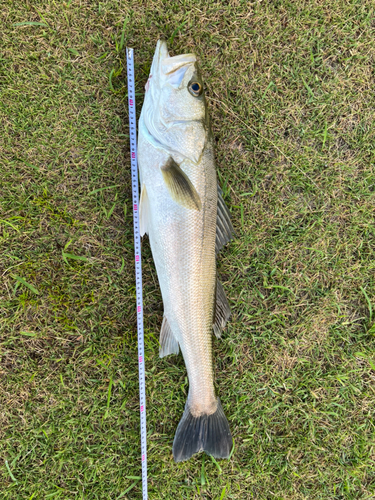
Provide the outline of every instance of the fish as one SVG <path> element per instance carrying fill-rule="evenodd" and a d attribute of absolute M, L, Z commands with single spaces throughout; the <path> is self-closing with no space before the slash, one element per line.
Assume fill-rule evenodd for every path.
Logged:
<path fill-rule="evenodd" d="M 230 316 L 230 308 L 222 285 L 217 277 L 216 258 L 218 253 L 232 238 L 234 233 L 229 212 L 217 181 L 214 153 L 214 143 L 202 78 L 196 55 L 192 53 L 170 56 L 165 40 L 158 40 L 145 90 L 145 96 L 138 124 L 138 163 L 141 192 L 139 207 L 140 229 L 141 236 L 148 235 L 163 300 L 164 312 L 160 334 L 159 357 L 182 352 L 188 375 L 189 389 L 184 411 L 175 434 L 172 450 L 175 462 L 187 460 L 196 453 L 203 451 L 217 458 L 229 458 L 233 443 L 230 428 L 221 403 L 215 392 L 212 344 L 213 333 L 219 337 Z"/>

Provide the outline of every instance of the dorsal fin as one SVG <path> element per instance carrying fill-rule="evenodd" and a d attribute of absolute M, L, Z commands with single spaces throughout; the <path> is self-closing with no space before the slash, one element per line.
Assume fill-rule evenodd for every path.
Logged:
<path fill-rule="evenodd" d="M 227 322 L 231 314 L 230 308 L 221 282 L 217 278 L 216 283 L 216 295 L 214 316 L 213 327 L 214 332 L 216 337 L 220 338 L 222 330 L 224 329 Z"/>
<path fill-rule="evenodd" d="M 222 247 L 226 245 L 232 238 L 234 234 L 234 229 L 231 222 L 230 213 L 223 199 L 222 194 L 222 190 L 218 184 L 218 192 L 217 215 L 217 221 L 216 242 L 215 249 L 217 255 Z"/>

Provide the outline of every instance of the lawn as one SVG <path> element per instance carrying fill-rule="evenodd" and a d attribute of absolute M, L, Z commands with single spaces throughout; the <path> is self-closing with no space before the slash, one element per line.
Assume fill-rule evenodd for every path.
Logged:
<path fill-rule="evenodd" d="M 144 291 L 149 481 L 149 499 L 363 500 L 375 498 L 375 224 L 375 41 L 374 4 L 370 0 L 215 2 L 184 0 L 180 2 L 93 0 L 3 0 L 0 13 L 0 277 L 0 495 L 2 500 L 92 500 L 141 499 L 137 348 L 125 45 L 135 49 L 137 111 L 139 115 L 156 41 L 163 35 L 168 41 L 171 54 L 194 52 L 199 56 L 216 144 L 217 171 L 238 237 L 219 254 L 218 270 L 232 308 L 232 318 L 220 340 L 214 339 L 214 361 L 218 391 L 236 444 L 230 460 L 214 461 L 204 453 L 177 465 L 172 458 L 173 435 L 184 408 L 188 385 L 182 355 L 158 359 L 158 336 L 164 310 L 147 236 L 142 242 Z"/>

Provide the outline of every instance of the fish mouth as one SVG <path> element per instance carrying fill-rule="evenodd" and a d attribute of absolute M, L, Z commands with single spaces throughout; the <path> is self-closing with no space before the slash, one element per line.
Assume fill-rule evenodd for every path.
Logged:
<path fill-rule="evenodd" d="M 157 43 L 154 56 L 154 62 L 156 58 L 159 61 L 165 58 L 170 57 L 169 54 L 167 44 L 168 43 L 164 40 L 160 39 Z"/>
<path fill-rule="evenodd" d="M 182 80 L 182 78 L 186 70 L 186 66 L 196 63 L 196 55 L 191 53 L 183 54 L 171 57 L 168 51 L 166 40 L 158 40 L 152 64 L 150 74 L 153 78 L 157 77 L 164 80 L 171 80 L 175 83 Z"/>

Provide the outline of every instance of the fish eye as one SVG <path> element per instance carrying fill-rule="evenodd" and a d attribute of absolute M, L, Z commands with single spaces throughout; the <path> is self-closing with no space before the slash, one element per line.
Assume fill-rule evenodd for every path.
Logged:
<path fill-rule="evenodd" d="M 202 90 L 202 85 L 198 82 L 193 82 L 189 85 L 188 89 L 191 94 L 196 97 L 200 95 L 201 95 L 203 88 Z"/>

